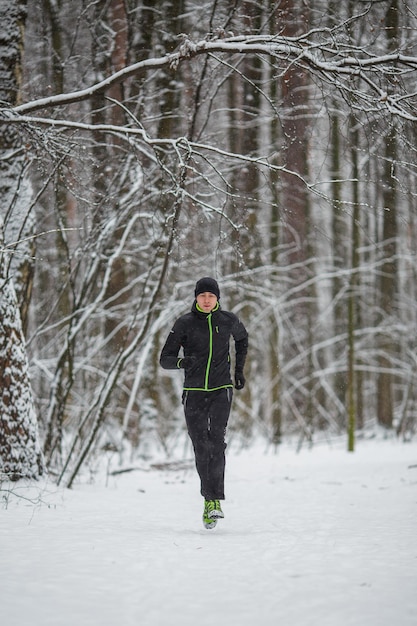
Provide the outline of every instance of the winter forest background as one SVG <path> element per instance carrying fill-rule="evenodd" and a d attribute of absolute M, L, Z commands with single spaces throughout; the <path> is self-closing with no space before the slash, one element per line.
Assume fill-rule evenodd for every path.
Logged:
<path fill-rule="evenodd" d="M 276 446 L 286 437 L 297 437 L 300 446 L 319 437 L 346 434 L 346 447 L 353 451 L 357 434 L 381 427 L 410 440 L 417 426 L 416 277 L 417 10 L 412 0 L 209 0 L 205 1 L 133 0 L 0 0 L 2 35 L 0 42 L 0 168 L 2 239 L 0 250 L 0 471 L 13 478 L 36 476 L 46 469 L 69 487 L 82 467 L 92 466 L 106 454 L 119 455 L 122 463 L 161 448 L 169 455 L 184 433 L 180 375 L 160 370 L 158 355 L 174 318 L 191 308 L 195 279 L 208 274 L 219 279 L 222 306 L 237 313 L 250 331 L 245 391 L 236 393 L 229 435 L 247 445 L 260 438 Z"/>

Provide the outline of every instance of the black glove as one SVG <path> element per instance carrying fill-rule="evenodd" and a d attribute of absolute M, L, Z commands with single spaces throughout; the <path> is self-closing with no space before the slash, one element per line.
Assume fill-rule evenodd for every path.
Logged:
<path fill-rule="evenodd" d="M 182 359 L 180 363 L 180 368 L 186 369 L 190 369 L 195 363 L 197 361 L 197 357 L 193 356 L 189 356 L 182 358 Z"/>
<path fill-rule="evenodd" d="M 236 370 L 235 373 L 235 389 L 240 390 L 244 388 L 246 380 L 242 370 Z"/>

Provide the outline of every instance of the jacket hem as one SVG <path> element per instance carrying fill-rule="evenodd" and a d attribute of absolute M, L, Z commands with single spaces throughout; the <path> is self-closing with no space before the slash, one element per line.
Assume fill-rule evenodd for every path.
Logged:
<path fill-rule="evenodd" d="M 222 389 L 233 388 L 233 384 L 227 384 L 217 387 L 213 388 L 197 387 L 183 387 L 184 392 L 185 391 L 203 391 L 208 392 L 220 390 Z"/>

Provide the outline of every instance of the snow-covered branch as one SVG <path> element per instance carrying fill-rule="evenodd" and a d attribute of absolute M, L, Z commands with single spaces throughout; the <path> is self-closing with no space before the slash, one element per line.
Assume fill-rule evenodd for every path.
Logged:
<path fill-rule="evenodd" d="M 175 52 L 156 58 L 146 59 L 130 65 L 100 81 L 81 90 L 45 97 L 13 107 L 14 112 L 23 115 L 37 111 L 70 104 L 91 98 L 96 93 L 103 92 L 113 85 L 124 81 L 140 72 L 157 71 L 165 67 L 175 70 L 179 65 L 197 56 L 219 54 L 230 55 L 260 55 L 268 57 L 285 70 L 295 64 L 304 68 L 310 72 L 317 73 L 327 80 L 357 77 L 362 80 L 373 90 L 376 98 L 396 114 L 411 119 L 417 119 L 415 114 L 411 113 L 399 105 L 408 97 L 404 94 L 390 94 L 371 80 L 370 76 L 374 74 L 401 77 L 404 71 L 413 72 L 417 71 L 417 57 L 404 54 L 399 51 L 380 55 L 366 53 L 357 48 L 354 55 L 350 49 L 346 51 L 332 39 L 319 43 L 303 38 L 289 38 L 272 35 L 268 37 L 262 36 L 248 36 L 228 37 L 223 39 L 192 41 L 186 36 Z"/>

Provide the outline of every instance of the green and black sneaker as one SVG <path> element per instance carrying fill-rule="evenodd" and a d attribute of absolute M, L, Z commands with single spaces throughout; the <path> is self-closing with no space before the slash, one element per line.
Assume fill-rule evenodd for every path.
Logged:
<path fill-rule="evenodd" d="M 213 529 L 216 525 L 219 518 L 224 518 L 224 514 L 221 508 L 219 500 L 205 500 L 203 516 L 203 523 L 206 529 Z"/>

